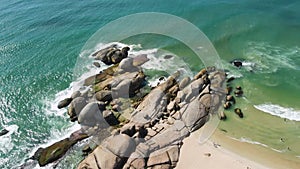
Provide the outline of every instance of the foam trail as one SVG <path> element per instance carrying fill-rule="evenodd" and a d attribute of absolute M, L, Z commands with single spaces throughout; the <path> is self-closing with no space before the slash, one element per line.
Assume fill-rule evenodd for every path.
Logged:
<path fill-rule="evenodd" d="M 262 104 L 258 105 L 254 105 L 255 108 L 262 111 L 279 117 L 284 118 L 291 120 L 300 121 L 300 111 L 298 111 L 292 108 L 286 108 L 278 105 L 270 104 Z"/>

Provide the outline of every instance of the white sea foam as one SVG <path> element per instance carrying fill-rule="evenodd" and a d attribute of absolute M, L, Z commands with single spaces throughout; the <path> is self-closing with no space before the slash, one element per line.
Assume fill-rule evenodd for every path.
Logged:
<path fill-rule="evenodd" d="M 8 153 L 9 152 L 13 149 L 14 145 L 13 141 L 12 140 L 12 134 L 17 132 L 19 127 L 16 125 L 8 125 L 10 126 L 5 126 L 3 127 L 9 131 L 7 134 L 6 134 L 0 137 L 0 152 L 4 154 Z"/>
<path fill-rule="evenodd" d="M 288 108 L 277 105 L 271 104 L 262 104 L 258 105 L 254 105 L 255 108 L 264 112 L 268 113 L 272 115 L 278 116 L 282 118 L 285 118 L 291 120 L 300 121 L 300 111 L 292 108 Z"/>
<path fill-rule="evenodd" d="M 242 137 L 239 139 L 231 137 L 228 137 L 234 140 L 247 143 L 252 144 L 259 145 L 265 147 L 269 147 L 267 145 L 256 141 L 253 141 L 249 138 Z"/>
<path fill-rule="evenodd" d="M 248 42 L 248 47 L 245 51 L 244 56 L 247 62 L 243 62 L 243 66 L 245 65 L 249 70 L 254 71 L 257 73 L 272 73 L 277 71 L 278 69 L 283 68 L 287 68 L 295 70 L 300 70 L 300 66 L 295 61 L 300 58 L 298 57 L 300 56 L 299 49 L 297 46 L 289 48 L 277 46 L 274 46 L 267 43 L 257 42 L 250 42 L 249 44 Z M 298 62 L 299 64 L 299 59 Z"/>

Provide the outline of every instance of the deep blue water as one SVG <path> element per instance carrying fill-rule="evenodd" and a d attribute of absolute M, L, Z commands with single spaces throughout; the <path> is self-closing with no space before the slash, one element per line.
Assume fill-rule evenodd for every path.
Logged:
<path fill-rule="evenodd" d="M 258 105 L 268 103 L 282 106 L 284 108 L 292 107 L 295 113 L 299 113 L 300 77 L 300 2 L 296 0 L 281 1 L 277 0 L 270 1 L 244 0 L 240 1 L 226 0 L 221 1 L 203 0 L 194 0 L 150 1 L 146 0 L 134 1 L 127 0 L 113 1 L 106 0 L 78 1 L 52 1 L 48 0 L 40 1 L 2 0 L 0 4 L 0 129 L 7 128 L 11 130 L 9 134 L 0 138 L 0 168 L 9 168 L 21 164 L 38 146 L 48 143 L 73 125 L 66 117 L 48 111 L 51 100 L 55 100 L 55 94 L 67 88 L 73 80 L 73 68 L 84 44 L 97 30 L 109 22 L 126 15 L 141 12 L 162 12 L 172 14 L 186 19 L 201 29 L 213 43 L 224 63 L 236 58 L 244 59 L 255 65 L 256 74 L 252 76 L 246 69 L 236 73 L 255 80 L 252 86 L 265 91 L 271 97 L 263 96 L 254 103 Z M 144 43 L 155 47 L 155 43 L 144 39 L 139 39 L 139 43 Z M 171 42 L 155 48 L 177 45 Z M 227 65 L 226 69 L 235 69 Z M 285 99 L 276 99 L 280 97 Z"/>

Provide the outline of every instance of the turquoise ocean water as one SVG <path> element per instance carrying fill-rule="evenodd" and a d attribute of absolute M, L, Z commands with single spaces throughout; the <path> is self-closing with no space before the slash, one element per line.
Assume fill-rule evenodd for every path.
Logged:
<path fill-rule="evenodd" d="M 24 163 L 40 145 L 48 145 L 66 135 L 78 127 L 70 122 L 65 114 L 65 110 L 57 111 L 53 102 L 66 93 L 70 83 L 74 81 L 73 74 L 73 69 L 85 43 L 98 29 L 109 22 L 126 15 L 141 12 L 162 12 L 172 14 L 186 19 L 201 29 L 214 44 L 221 58 L 225 68 L 231 71 L 231 76 L 242 77 L 234 83 L 244 86 L 245 97 L 240 99 L 239 106 L 244 108 L 246 117 L 243 123 L 232 115 L 226 124 L 221 123 L 221 127 L 228 129 L 231 136 L 237 139 L 254 143 L 258 142 L 274 150 L 300 159 L 300 129 L 300 11 L 300 2 L 296 0 L 288 0 L 284 1 L 274 0 L 261 1 L 255 0 L 246 0 L 238 1 L 228 0 L 216 1 L 212 0 L 186 1 L 175 0 L 171 1 L 132 1 L 128 0 L 114 1 L 103 0 L 83 1 L 36 1 L 2 0 L 0 4 L 0 129 L 6 128 L 10 131 L 7 135 L 0 137 L 0 168 L 9 168 L 16 167 Z M 130 44 L 140 44 L 145 48 L 160 48 L 174 52 L 179 56 L 186 57 L 188 51 L 178 49 L 179 43 L 166 38 L 147 35 L 130 38 L 123 43 Z M 245 66 L 241 69 L 237 69 L 228 62 L 234 59 L 242 59 Z M 58 168 L 71 168 L 77 165 L 71 159 L 62 161 Z M 243 124 L 245 130 L 240 130 L 230 133 L 231 126 Z M 191 65 L 192 70 L 199 70 L 199 65 L 192 64 L 193 60 L 186 59 Z M 283 145 L 278 141 L 281 137 L 286 140 Z"/>

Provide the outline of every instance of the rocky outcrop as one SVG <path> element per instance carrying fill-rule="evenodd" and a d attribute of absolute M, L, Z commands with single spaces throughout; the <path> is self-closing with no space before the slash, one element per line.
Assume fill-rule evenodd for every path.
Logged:
<path fill-rule="evenodd" d="M 44 148 L 39 148 L 35 153 L 33 157 L 30 158 L 36 160 L 37 160 L 40 166 L 44 166 L 59 159 L 60 158 L 68 151 L 70 147 L 77 143 L 79 141 L 84 139 L 88 137 L 87 135 L 80 130 L 71 134 L 70 137 L 64 139 L 51 145 L 51 146 Z"/>
<path fill-rule="evenodd" d="M 128 57 L 128 46 L 121 49 L 113 45 L 93 53 L 93 57 L 108 65 L 114 64 L 95 75 L 85 79 L 83 86 L 90 89 L 83 92 L 74 92 L 72 96 L 62 101 L 59 105 L 60 108 L 68 106 L 68 114 L 73 122 L 77 121 L 81 126 L 80 134 L 62 140 L 46 148 L 42 148 L 37 151 L 33 158 L 39 161 L 39 165 L 43 166 L 58 159 L 73 145 L 78 141 L 85 138 L 90 137 L 89 141 L 97 144 L 96 148 L 88 145 L 83 151 L 88 156 L 78 165 L 78 169 L 95 168 L 115 169 L 120 168 L 126 169 L 133 168 L 174 168 L 179 158 L 181 145 L 184 139 L 190 135 L 190 133 L 202 127 L 209 119 L 209 114 L 216 114 L 225 97 L 228 92 L 223 86 L 225 79 L 225 73 L 212 67 L 206 68 L 199 71 L 192 79 L 189 77 L 181 77 L 180 73 L 176 72 L 158 85 L 150 89 L 147 85 L 146 76 L 140 66 L 149 60 L 146 55 L 141 55 L 134 57 Z M 172 56 L 164 56 L 168 59 L 172 59 Z M 233 98 L 228 98 L 228 102 L 232 102 Z"/>
<path fill-rule="evenodd" d="M 221 88 L 225 79 L 225 73 L 211 68 L 200 71 L 192 80 L 185 78 L 180 82 L 176 81 L 180 75 L 178 72 L 169 77 L 166 81 L 162 83 L 150 91 L 142 100 L 135 109 L 130 112 L 130 121 L 115 131 L 113 136 L 109 137 L 103 142 L 79 164 L 78 169 L 89 168 L 174 168 L 179 158 L 180 149 L 183 139 L 188 136 L 192 132 L 200 128 L 207 122 L 209 115 L 215 113 L 226 93 L 226 89 Z M 118 142 L 118 145 L 113 146 L 114 149 L 110 148 L 114 142 Z M 123 153 L 126 148 L 129 153 Z M 123 137 L 128 137 L 127 142 Z M 114 105 L 119 103 L 114 101 Z M 130 144 L 135 146 L 127 146 Z"/>

